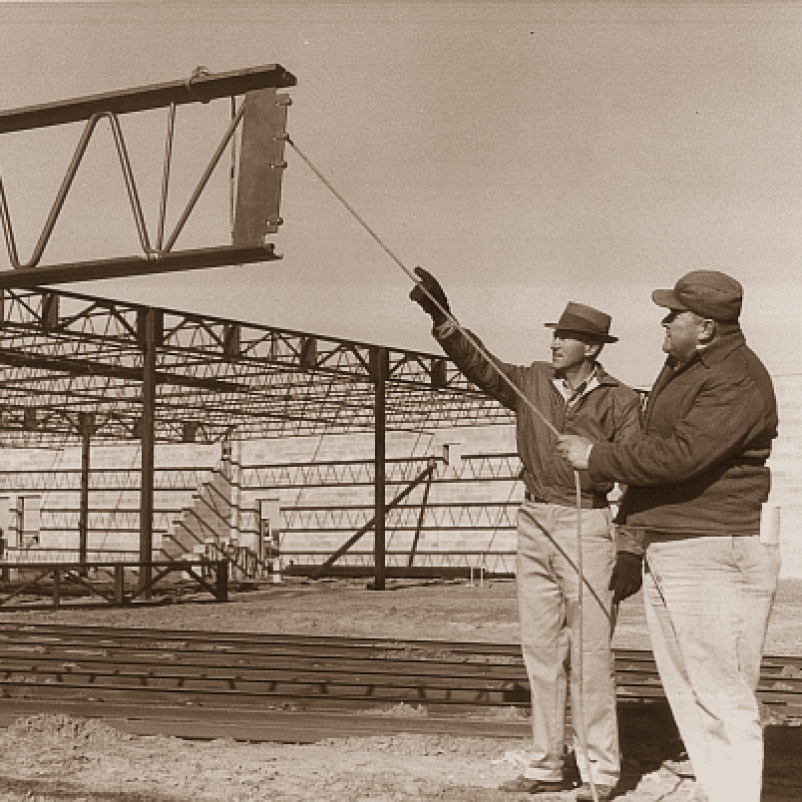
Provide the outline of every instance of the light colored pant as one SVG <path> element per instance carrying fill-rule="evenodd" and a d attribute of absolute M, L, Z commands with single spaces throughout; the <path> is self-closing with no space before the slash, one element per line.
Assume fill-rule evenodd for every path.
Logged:
<path fill-rule="evenodd" d="M 761 658 L 780 565 L 778 546 L 762 544 L 757 536 L 653 538 L 647 547 L 644 589 L 646 616 L 657 668 L 681 736 L 699 782 L 711 802 L 760 802 L 763 764 L 763 736 L 755 690 L 759 679 Z"/>
<path fill-rule="evenodd" d="M 582 510 L 581 522 L 583 571 L 585 579 L 582 603 L 582 688 L 579 684 L 579 579 L 577 571 L 577 512 L 575 508 L 525 502 L 518 512 L 517 585 L 523 654 L 531 689 L 533 736 L 532 758 L 524 775 L 543 781 L 556 781 L 562 778 L 569 659 L 572 723 L 583 729 L 594 782 L 615 785 L 620 772 L 614 664 L 610 643 L 612 631 L 612 595 L 608 587 L 615 559 L 615 543 L 608 509 Z M 583 780 L 589 780 L 583 748 L 575 736 L 574 747 Z M 577 721 L 582 710 L 584 722 Z"/>

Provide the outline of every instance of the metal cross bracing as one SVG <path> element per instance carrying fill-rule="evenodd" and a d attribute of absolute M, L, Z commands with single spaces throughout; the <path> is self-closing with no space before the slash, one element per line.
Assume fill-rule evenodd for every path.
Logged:
<path fill-rule="evenodd" d="M 277 260 L 273 245 L 264 242 L 265 234 L 276 232 L 282 220 L 279 216 L 287 111 L 291 99 L 275 90 L 296 85 L 295 77 L 279 65 L 273 64 L 214 75 L 204 68 L 198 68 L 188 80 L 139 87 L 19 109 L 0 111 L 0 133 L 22 132 L 83 122 L 84 128 L 33 250 L 28 259 L 20 258 L 5 181 L 0 178 L 0 217 L 12 270 L 0 270 L 0 287 L 38 287 L 42 285 Z M 41 264 L 86 155 L 104 121 L 109 125 L 127 196 L 133 221 L 141 253 L 56 264 Z M 223 98 L 230 99 L 230 114 L 221 139 L 211 153 L 181 211 L 169 223 L 177 161 L 174 157 L 177 108 L 189 104 L 206 104 Z M 126 114 L 163 109 L 168 109 L 156 232 L 149 231 L 142 201 L 142 189 L 137 180 L 120 117 Z M 175 249 L 202 196 L 209 195 L 210 181 L 227 149 L 232 151 L 231 185 L 225 201 L 231 208 L 231 244 Z M 29 206 L 31 201 L 30 187 L 23 186 Z M 106 220 L 119 230 L 124 221 Z M 117 251 L 120 229 L 111 250 Z M 236 146 L 238 132 L 241 144 L 238 152 Z"/>
<path fill-rule="evenodd" d="M 372 461 L 363 459 L 281 463 L 270 465 L 241 465 L 239 482 L 242 488 L 248 490 L 300 489 L 372 486 L 375 472 Z M 520 469 L 520 459 L 516 453 L 463 455 L 460 461 L 449 465 L 440 464 L 435 481 L 437 485 L 463 481 L 480 481 L 517 482 Z M 0 491 L 11 490 L 17 492 L 48 491 L 76 491 L 81 485 L 81 468 L 62 467 L 26 469 L 17 466 L 0 472 Z M 174 490 L 195 491 L 209 470 L 180 466 L 160 466 L 154 470 L 154 487 L 158 490 Z M 115 491 L 138 490 L 141 482 L 141 473 L 137 468 L 104 467 L 91 474 L 90 489 Z M 403 485 L 411 481 L 428 461 L 428 457 L 406 457 L 386 459 L 386 483 Z"/>
<path fill-rule="evenodd" d="M 493 555 L 505 554 L 516 528 L 516 512 L 523 496 L 519 457 L 514 452 L 467 454 L 449 464 L 432 457 L 409 457 L 385 460 L 385 486 L 388 500 L 409 489 L 408 497 L 385 512 L 387 566 L 395 571 L 398 565 L 415 566 L 414 570 L 441 567 L 458 570 L 478 566 L 492 572 L 499 558 Z M 239 483 L 244 494 L 258 496 L 298 488 L 299 494 L 281 505 L 279 526 L 284 564 L 293 563 L 295 572 L 309 572 L 331 560 L 332 551 L 346 549 L 337 560 L 344 570 L 367 565 L 365 542 L 343 543 L 343 536 L 364 530 L 375 511 L 368 492 L 374 483 L 375 465 L 369 460 L 350 459 L 334 461 L 242 466 Z M 437 464 L 430 484 L 410 485 L 433 460 Z M 426 545 L 432 538 L 438 545 L 435 553 Z M 506 557 L 498 571 L 509 574 Z"/>
<path fill-rule="evenodd" d="M 509 422 L 512 414 L 480 393 L 444 357 L 123 302 L 43 289 L 48 284 L 263 261 L 278 257 L 263 238 L 278 229 L 288 97 L 277 95 L 275 89 L 295 85 L 295 77 L 278 65 L 213 76 L 200 68 L 187 80 L 0 112 L 0 133 L 85 122 L 76 149 L 30 258 L 20 258 L 6 185 L 0 179 L 0 215 L 12 270 L 0 271 L 0 378 L 4 391 L 0 412 L 0 447 L 82 444 L 78 551 L 85 562 L 89 527 L 90 441 L 141 440 L 140 545 L 143 587 L 149 587 L 154 525 L 154 446 L 156 442 L 215 442 L 241 438 L 373 431 L 376 589 L 383 588 L 386 431 Z M 102 121 L 109 122 L 142 254 L 60 264 L 42 264 L 44 254 L 94 134 Z M 176 107 L 230 97 L 230 121 L 171 232 L 167 229 Z M 167 107 L 167 128 L 156 234 L 149 232 L 119 115 Z M 176 243 L 226 149 L 233 149 L 229 195 L 232 245 L 175 250 Z M 234 169 L 236 133 L 241 125 L 241 155 Z M 245 95 L 238 107 L 234 96 Z"/>
<path fill-rule="evenodd" d="M 429 502 L 426 507 L 426 522 L 423 529 L 440 532 L 461 531 L 476 533 L 515 528 L 515 514 L 522 500 L 522 492 L 520 497 L 508 502 L 495 503 L 483 501 L 479 502 L 462 501 L 445 503 Z M 367 504 L 343 506 L 328 504 L 324 506 L 295 506 L 284 511 L 285 534 L 351 532 L 363 524 L 373 511 L 373 507 Z M 387 515 L 388 532 L 414 532 L 419 526 L 420 503 L 412 501 L 407 505 L 398 506 Z"/>
<path fill-rule="evenodd" d="M 421 503 L 417 493 L 386 515 L 389 536 L 397 532 L 424 531 L 484 533 L 515 529 L 515 513 L 523 497 L 523 486 L 520 480 L 520 458 L 514 453 L 463 455 L 459 461 L 447 465 L 439 461 L 433 482 L 434 490 L 472 483 L 474 497 L 480 496 L 479 485 L 498 484 L 502 490 L 500 499 L 490 500 L 486 487 L 481 493 L 482 500 L 470 500 L 437 494 L 425 504 L 425 523 L 419 520 Z M 372 510 L 365 497 L 355 497 L 354 492 L 373 485 L 375 472 L 373 462 L 366 460 L 335 461 L 251 466 L 242 466 L 240 482 L 244 492 L 276 490 L 282 488 L 348 490 L 348 495 L 328 496 L 314 504 L 296 502 L 282 508 L 281 532 L 292 535 L 354 531 L 369 518 Z M 390 459 L 386 461 L 386 486 L 391 494 L 413 480 L 430 458 Z"/>
<path fill-rule="evenodd" d="M 319 461 L 303 463 L 250 466 L 242 465 L 241 480 L 243 487 L 277 488 L 282 487 L 330 487 L 360 485 L 372 485 L 374 478 L 374 465 L 372 460 L 354 460 Z M 465 480 L 506 481 L 517 478 L 521 469 L 520 457 L 514 453 L 463 455 L 459 461 L 448 465 L 440 465 L 436 483 Z M 386 459 L 386 483 L 406 483 L 412 480 L 427 462 L 429 457 Z"/>
<path fill-rule="evenodd" d="M 139 527 L 139 509 L 102 508 L 93 507 L 89 515 L 89 530 L 96 532 L 113 532 L 117 535 L 137 532 Z M 77 531 L 79 511 L 74 509 L 60 509 L 52 505 L 47 511 L 47 521 L 42 526 L 40 531 L 44 533 L 49 529 L 56 531 Z M 182 511 L 178 509 L 165 509 L 161 508 L 154 512 L 153 525 L 155 530 L 167 532 L 174 519 Z"/>
<path fill-rule="evenodd" d="M 496 578 L 514 576 L 516 555 L 515 550 L 471 551 L 450 550 L 446 551 L 416 550 L 414 571 L 410 570 L 408 563 L 409 551 L 388 549 L 386 553 L 387 568 L 399 576 L 426 574 L 427 569 L 433 569 L 436 575 L 454 574 L 463 577 L 472 569 L 477 571 L 477 581 L 479 569 Z M 318 550 L 299 550 L 284 553 L 285 560 L 283 571 L 290 575 L 308 575 L 310 567 L 322 564 L 329 556 L 329 552 Z M 373 551 L 352 549 L 348 551 L 331 571 L 332 573 L 355 574 L 364 573 L 374 565 Z M 355 568 L 364 570 L 354 572 Z"/>
<path fill-rule="evenodd" d="M 413 555 L 416 567 L 480 565 L 492 573 L 496 558 L 504 549 L 515 526 L 514 515 L 522 494 L 519 457 L 512 452 L 467 454 L 449 464 L 432 457 L 391 457 L 385 460 L 387 493 L 393 498 L 435 460 L 437 464 L 430 495 L 422 486 L 386 515 L 388 563 L 391 567 Z M 311 564 L 306 552 L 313 543 L 339 546 L 345 533 L 352 534 L 371 518 L 370 498 L 376 468 L 370 460 L 347 458 L 336 460 L 239 465 L 232 480 L 239 490 L 239 531 L 258 531 L 260 526 L 254 500 L 268 496 L 284 499 L 274 525 L 290 546 L 282 550 L 286 560 L 311 566 L 322 563 L 330 552 L 321 552 Z M 81 512 L 75 496 L 82 483 L 82 470 L 74 466 L 39 469 L 17 467 L 0 470 L 0 494 L 37 493 L 48 497 L 41 508 L 40 541 L 37 552 L 11 547 L 6 555 L 41 560 L 66 559 L 73 550 L 53 547 L 81 526 Z M 93 500 L 84 520 L 88 535 L 87 552 L 102 539 L 115 547 L 92 559 L 131 559 L 132 551 L 121 552 L 117 547 L 133 539 L 139 519 L 135 496 L 142 484 L 139 470 L 107 466 L 94 470 L 88 478 Z M 193 495 L 213 471 L 166 465 L 154 470 L 153 532 L 164 538 L 180 518 L 183 508 L 180 493 Z M 428 542 L 431 537 L 448 539 L 438 546 L 441 557 L 436 559 L 425 545 L 418 549 L 418 539 Z M 350 551 L 341 558 L 344 565 L 364 564 L 364 558 L 353 560 Z M 250 525 L 244 521 L 248 515 L 256 517 Z"/>
<path fill-rule="evenodd" d="M 28 492 L 35 491 L 55 492 L 60 491 L 76 491 L 81 486 L 81 472 L 79 468 L 26 469 L 16 467 L 8 470 L 0 470 L 0 491 Z M 158 490 L 175 490 L 196 491 L 202 479 L 209 471 L 196 468 L 178 467 L 158 467 L 154 473 L 154 487 Z M 91 474 L 90 483 L 91 490 L 108 490 L 115 491 L 138 490 L 141 483 L 141 473 L 138 469 L 105 467 Z"/>
<path fill-rule="evenodd" d="M 27 446 L 80 441 L 83 422 L 90 416 L 93 440 L 118 441 L 141 437 L 145 322 L 147 314 L 155 316 L 155 389 L 154 438 L 162 442 L 215 442 L 233 438 L 373 431 L 375 418 L 375 363 L 378 350 L 387 353 L 386 429 L 397 430 L 511 422 L 511 414 L 477 390 L 443 357 L 165 309 L 155 309 L 113 300 L 71 293 L 7 288 L 2 291 L 2 317 L 0 321 L 0 380 L 4 389 L 0 425 L 0 446 Z"/>

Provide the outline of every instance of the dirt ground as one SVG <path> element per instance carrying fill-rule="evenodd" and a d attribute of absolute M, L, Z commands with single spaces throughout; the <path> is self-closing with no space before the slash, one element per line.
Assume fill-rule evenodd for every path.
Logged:
<path fill-rule="evenodd" d="M 192 741 L 166 737 L 140 737 L 119 732 L 102 722 L 58 716 L 36 716 L 19 720 L 0 733 L 0 802 L 71 800 L 77 802 L 187 802 L 191 800 L 303 802 L 411 802 L 418 800 L 497 802 L 523 797 L 497 791 L 498 783 L 519 773 L 527 741 L 429 735 L 401 735 L 335 739 L 310 745 L 252 744 L 230 740 Z M 386 591 L 367 591 L 364 582 L 308 582 L 296 580 L 234 593 L 231 603 L 214 605 L 203 600 L 129 609 L 3 613 L 0 620 L 282 633 L 517 642 L 518 634 L 514 582 L 492 582 L 471 586 L 467 582 L 391 583 Z M 664 767 L 646 768 L 627 758 L 620 799 L 636 802 L 685 802 L 692 797 L 693 781 L 681 778 Z M 782 585 L 769 632 L 768 653 L 802 655 L 802 584 L 787 582 Z M 802 798 L 802 756 L 798 751 L 778 749 L 769 754 L 764 802 L 791 802 Z M 622 606 L 614 645 L 629 648 L 649 647 L 639 596 Z M 547 802 L 572 799 L 571 792 L 534 797 Z"/>

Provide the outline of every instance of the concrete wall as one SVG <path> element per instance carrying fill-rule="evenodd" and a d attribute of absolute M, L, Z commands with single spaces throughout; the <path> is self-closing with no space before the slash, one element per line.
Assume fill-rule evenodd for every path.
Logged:
<path fill-rule="evenodd" d="M 154 549 L 191 550 L 189 541 L 178 544 L 174 533 L 193 516 L 202 488 L 217 481 L 214 494 L 220 506 L 210 513 L 217 520 L 198 523 L 194 537 L 201 541 L 213 536 L 257 548 L 260 544 L 262 519 L 266 519 L 286 552 L 317 553 L 321 562 L 373 515 L 372 477 L 373 435 L 364 435 L 253 440 L 233 445 L 228 473 L 222 470 L 223 453 L 220 445 L 157 446 Z M 417 547 L 418 552 L 460 552 L 501 554 L 510 569 L 509 554 L 515 550 L 514 511 L 522 496 L 512 427 L 468 427 L 433 433 L 389 433 L 387 439 L 388 477 L 387 502 L 408 485 L 425 466 L 427 457 L 439 458 Z M 19 496 L 25 499 L 28 535 L 38 527 L 39 549 L 77 549 L 80 476 L 80 449 L 53 452 L 42 450 L 0 451 L 0 524 L 13 545 L 23 539 L 14 527 Z M 784 577 L 802 577 L 802 375 L 774 377 L 780 408 L 780 432 L 771 460 L 773 488 L 764 519 L 767 537 L 774 530 L 781 543 Z M 139 451 L 135 445 L 93 447 L 89 549 L 116 550 L 138 553 Z M 423 484 L 412 493 L 402 507 L 387 517 L 389 563 L 404 564 L 412 544 L 424 491 Z M 359 562 L 372 546 L 372 533 L 367 534 L 346 560 Z M 447 445 L 450 464 L 441 463 Z M 514 455 L 506 460 L 485 455 Z"/>
<path fill-rule="evenodd" d="M 410 485 L 427 465 L 426 457 L 438 458 L 416 547 L 416 565 L 439 563 L 431 552 L 506 553 L 506 564 L 499 569 L 511 571 L 513 567 L 508 555 L 515 550 L 514 511 L 524 492 L 516 478 L 521 465 L 515 455 L 514 433 L 511 427 L 476 427 L 424 435 L 413 433 L 392 433 L 387 436 L 388 481 L 386 503 Z M 282 552 L 307 552 L 290 558 L 303 562 L 321 562 L 374 515 L 373 469 L 373 435 L 316 438 L 302 442 L 290 440 L 243 442 L 241 488 L 243 505 L 252 507 L 269 498 L 282 509 L 278 524 Z M 386 518 L 388 565 L 405 565 L 415 537 L 426 485 L 421 484 Z M 276 473 L 252 466 L 324 464 L 329 467 L 293 484 L 293 477 L 285 476 L 276 484 Z M 479 479 L 481 454 L 510 454 L 493 479 Z M 374 537 L 371 530 L 341 561 L 350 564 L 369 561 Z M 450 564 L 479 563 L 480 556 L 452 557 Z M 449 464 L 443 464 L 444 447 L 448 447 Z"/>
<path fill-rule="evenodd" d="M 38 512 L 38 550 L 50 550 L 55 558 L 59 550 L 78 550 L 81 454 L 79 447 L 56 451 L 41 449 L 11 449 L 0 451 L 0 524 L 11 547 L 25 546 L 25 540 L 17 530 L 15 510 L 23 497 L 27 519 L 29 510 Z M 91 451 L 90 504 L 88 546 L 90 553 L 98 551 L 137 554 L 139 546 L 140 464 L 141 454 L 136 444 L 117 446 L 94 446 Z M 219 460 L 220 446 L 159 446 L 155 454 L 154 548 L 159 551 L 164 536 Z M 33 524 L 26 520 L 24 529 L 29 530 Z"/>

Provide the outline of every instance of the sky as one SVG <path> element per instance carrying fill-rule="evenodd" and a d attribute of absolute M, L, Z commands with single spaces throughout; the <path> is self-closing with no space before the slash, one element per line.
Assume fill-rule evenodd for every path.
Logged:
<path fill-rule="evenodd" d="M 287 122 L 291 138 L 382 242 L 378 243 L 291 149 L 287 149 L 279 233 L 269 237 L 284 258 L 264 264 L 75 284 L 64 289 L 340 338 L 436 352 L 427 317 L 407 297 L 412 284 L 403 269 L 423 265 L 441 280 L 457 319 L 506 362 L 549 359 L 550 329 L 570 299 L 611 313 L 618 343 L 606 347 L 601 360 L 612 373 L 627 383 L 648 387 L 663 362 L 661 312 L 649 299 L 654 287 L 669 287 L 690 269 L 722 270 L 736 277 L 746 289 L 742 322 L 748 341 L 775 375 L 802 373 L 798 356 L 802 283 L 802 4 L 761 2 L 329 2 L 0 3 L 0 110 L 188 78 L 199 65 L 216 73 L 278 62 L 297 77 Z M 130 255 L 138 247 L 109 133 L 98 131 L 43 261 L 52 262 Z M 0 165 L 21 258 L 30 255 L 81 133 L 80 125 L 0 136 Z M 175 150 L 178 211 L 228 122 L 228 101 L 179 109 Z M 159 110 L 121 118 L 148 219 L 155 231 L 167 115 Z M 228 180 L 224 164 L 178 247 L 228 244 Z M 11 267 L 0 246 L 0 269 Z"/>

